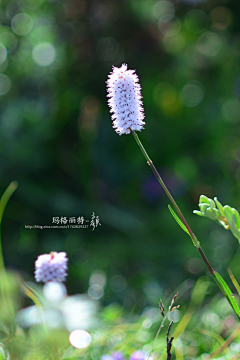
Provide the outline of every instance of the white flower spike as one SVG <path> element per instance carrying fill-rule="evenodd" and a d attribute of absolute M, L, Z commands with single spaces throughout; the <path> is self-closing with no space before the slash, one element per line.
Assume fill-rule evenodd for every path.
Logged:
<path fill-rule="evenodd" d="M 35 278 L 37 282 L 43 282 L 45 283 L 51 281 L 62 282 L 66 280 L 67 272 L 66 274 L 67 268 L 67 264 L 68 260 L 65 252 L 59 252 L 61 253 L 53 252 L 49 253 L 51 254 L 45 254 L 38 256 L 37 260 L 35 262 Z"/>
<path fill-rule="evenodd" d="M 113 127 L 119 135 L 128 134 L 132 131 L 141 131 L 145 122 L 143 121 L 144 117 L 144 112 L 141 99 L 142 98 L 141 91 L 141 87 L 139 83 L 139 79 L 137 75 L 134 70 L 127 70 L 127 64 L 121 64 L 123 65 L 119 68 L 113 66 L 113 70 L 108 77 L 107 84 L 108 98 L 108 104 L 110 108 L 110 112 L 114 114 L 111 117 L 113 121 Z"/>

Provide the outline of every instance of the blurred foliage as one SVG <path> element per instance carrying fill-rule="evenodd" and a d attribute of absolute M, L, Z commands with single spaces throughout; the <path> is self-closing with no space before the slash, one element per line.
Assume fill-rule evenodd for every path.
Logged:
<path fill-rule="evenodd" d="M 170 321 L 174 322 L 170 333 L 174 338 L 172 351 L 174 360 L 200 360 L 209 359 L 209 355 L 215 351 L 214 359 L 238 359 L 240 348 L 240 328 L 226 299 L 215 294 L 215 286 L 206 275 L 199 277 L 195 284 L 188 280 L 181 284 L 176 304 L 180 304 L 180 309 L 169 312 L 163 327 L 156 338 L 162 319 L 158 304 L 144 307 L 139 315 L 128 312 L 127 316 L 119 304 L 113 303 L 97 311 L 98 301 L 87 299 L 86 295 L 80 295 L 68 296 L 64 285 L 57 283 L 48 283 L 44 287 L 31 283 L 26 283 L 15 273 L 7 273 L 8 290 L 1 288 L 1 293 L 13 304 L 9 308 L 9 318 L 5 318 L 5 311 L 0 311 L 0 359 L 13 359 L 26 360 L 41 359 L 68 360 L 89 359 L 113 360 L 102 356 L 120 351 L 127 360 L 134 351 L 141 350 L 147 355 L 151 352 L 149 359 L 166 360 L 166 332 Z M 175 291 L 162 299 L 166 313 L 175 293 Z M 26 288 L 40 300 L 34 303 L 29 300 L 29 294 Z M 2 284 L 2 273 L 0 279 Z"/>
<path fill-rule="evenodd" d="M 240 100 L 239 53 L 240 37 L 238 16 L 239 4 L 233 1 L 169 0 L 0 0 L 0 100 L 1 104 L 0 133 L 0 185 L 1 193 L 13 179 L 19 182 L 19 187 L 8 206 L 3 219 L 3 250 L 6 264 L 9 268 L 20 269 L 25 279 L 32 280 L 34 259 L 41 253 L 54 251 L 66 251 L 70 259 L 68 287 L 70 293 L 87 290 L 92 273 L 99 272 L 107 274 L 104 302 L 120 301 L 127 308 L 138 310 L 162 296 L 167 295 L 187 277 L 193 279 L 206 272 L 189 238 L 179 230 L 167 209 L 168 202 L 131 136 L 119 136 L 113 131 L 106 101 L 105 82 L 113 64 L 118 67 L 124 62 L 140 76 L 146 117 L 146 126 L 140 138 L 178 203 L 214 267 L 225 276 L 224 270 L 230 265 L 236 276 L 240 276 L 238 245 L 230 233 L 205 220 L 193 216 L 192 211 L 197 206 L 199 195 L 204 194 L 211 198 L 215 196 L 239 210 L 240 201 L 239 172 L 240 136 Z M 51 225 L 53 217 L 59 216 L 91 218 L 92 211 L 99 216 L 101 225 L 93 231 L 89 229 L 56 229 L 30 230 L 24 227 L 29 224 Z"/>

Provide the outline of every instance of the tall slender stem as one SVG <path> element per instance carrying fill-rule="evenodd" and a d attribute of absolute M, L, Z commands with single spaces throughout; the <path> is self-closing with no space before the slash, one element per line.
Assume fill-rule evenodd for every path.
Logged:
<path fill-rule="evenodd" d="M 142 144 L 137 134 L 133 131 L 132 132 L 132 133 L 144 156 L 147 162 L 147 163 L 151 168 L 156 178 L 162 187 L 179 216 L 183 223 L 186 227 L 193 242 L 199 252 L 209 271 L 214 278 L 215 278 L 215 273 L 211 265 L 203 251 L 197 239 L 186 220 L 177 204 L 165 184 L 153 163 Z"/>

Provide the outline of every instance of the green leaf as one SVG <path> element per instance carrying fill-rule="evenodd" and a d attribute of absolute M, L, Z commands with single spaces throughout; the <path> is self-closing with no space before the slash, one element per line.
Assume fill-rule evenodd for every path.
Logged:
<path fill-rule="evenodd" d="M 217 209 L 213 208 L 208 208 L 206 211 L 206 213 L 207 217 L 211 219 L 212 220 L 216 221 L 219 217 L 219 211 Z"/>
<path fill-rule="evenodd" d="M 233 284 L 239 295 L 240 295 L 240 286 L 237 281 L 231 270 L 232 269 L 228 269 L 228 272 Z"/>
<path fill-rule="evenodd" d="M 190 236 L 190 234 L 187 228 L 186 227 L 179 218 L 171 207 L 172 206 L 168 205 L 169 210 L 175 220 L 182 229 Z"/>
<path fill-rule="evenodd" d="M 205 217 L 205 213 L 204 215 L 201 211 L 194 210 L 193 213 L 203 217 Z"/>
<path fill-rule="evenodd" d="M 230 226 L 233 225 L 234 225 L 234 214 L 233 210 L 230 206 L 226 205 L 224 207 L 224 213 L 228 223 Z"/>
<path fill-rule="evenodd" d="M 235 208 L 232 208 L 234 215 L 234 222 L 238 230 L 240 230 L 240 216 L 238 212 Z"/>
<path fill-rule="evenodd" d="M 186 227 L 179 218 L 171 207 L 172 206 L 168 205 L 169 210 L 175 220 L 182 229 L 184 231 L 190 236 L 193 242 L 194 246 L 196 246 L 196 245 L 193 240 L 187 228 Z M 195 235 L 194 236 L 198 244 L 200 244 Z"/>
<path fill-rule="evenodd" d="M 217 197 L 214 197 L 214 200 L 217 206 L 218 210 L 219 210 L 221 215 L 224 217 L 225 217 L 224 210 L 223 206 L 222 205 L 217 199 Z"/>
<path fill-rule="evenodd" d="M 216 272 L 214 272 L 214 278 L 217 284 L 222 292 L 225 296 L 231 306 L 238 317 L 240 320 L 240 309 L 230 289 L 226 283 L 220 275 Z"/>
<path fill-rule="evenodd" d="M 210 204 L 210 200 L 213 201 L 206 196 L 205 195 L 201 195 L 199 199 L 199 204 L 203 204 L 203 203 L 211 205 Z"/>
<path fill-rule="evenodd" d="M 200 203 L 202 204 L 199 204 L 200 211 L 206 216 L 206 212 L 208 208 L 210 208 L 209 204 L 204 203 Z"/>
<path fill-rule="evenodd" d="M 230 224 L 230 230 L 234 236 L 238 239 L 239 243 L 240 243 L 240 232 L 237 228 L 235 224 Z"/>
<path fill-rule="evenodd" d="M 226 205 L 225 207 L 224 205 L 224 212 L 228 223 L 230 228 L 230 230 L 232 233 L 239 241 L 240 243 L 240 232 L 237 227 L 236 224 L 237 221 L 238 223 L 237 215 L 238 217 L 238 211 L 237 213 L 236 209 L 229 207 L 231 206 Z"/>

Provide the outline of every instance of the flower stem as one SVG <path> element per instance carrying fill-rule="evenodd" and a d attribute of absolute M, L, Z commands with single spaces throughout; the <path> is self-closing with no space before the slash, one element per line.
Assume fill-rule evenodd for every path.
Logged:
<path fill-rule="evenodd" d="M 151 168 L 156 178 L 162 187 L 179 216 L 181 220 L 186 227 L 193 242 L 200 254 L 208 269 L 210 273 L 214 278 L 216 282 L 216 279 L 215 272 L 212 267 L 202 249 L 197 239 L 186 220 L 174 199 L 171 194 L 154 165 L 152 161 L 148 155 L 139 138 L 137 134 L 133 131 L 132 132 L 132 133 L 144 156 L 147 162 L 147 163 Z"/>

